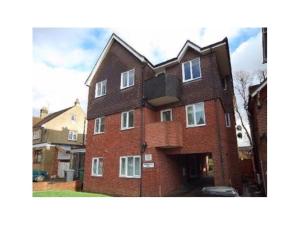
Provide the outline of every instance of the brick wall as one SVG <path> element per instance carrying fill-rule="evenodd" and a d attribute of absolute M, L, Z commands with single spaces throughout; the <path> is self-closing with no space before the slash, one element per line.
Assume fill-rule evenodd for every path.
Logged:
<path fill-rule="evenodd" d="M 33 191 L 39 191 L 56 190 L 68 190 L 75 191 L 80 190 L 81 184 L 81 182 L 79 181 L 71 181 L 69 182 L 34 182 L 32 183 L 33 187 Z"/>

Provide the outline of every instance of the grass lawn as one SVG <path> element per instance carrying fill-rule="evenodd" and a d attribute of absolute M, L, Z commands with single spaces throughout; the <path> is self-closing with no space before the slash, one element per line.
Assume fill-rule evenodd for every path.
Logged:
<path fill-rule="evenodd" d="M 35 197 L 108 197 L 108 195 L 92 193 L 84 192 L 68 191 L 70 190 L 60 191 L 56 191 L 53 190 L 49 191 L 34 191 L 32 196 Z"/>

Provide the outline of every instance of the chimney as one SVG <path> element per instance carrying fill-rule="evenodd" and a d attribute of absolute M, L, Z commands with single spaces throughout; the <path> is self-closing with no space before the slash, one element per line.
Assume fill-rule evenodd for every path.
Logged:
<path fill-rule="evenodd" d="M 79 99 L 77 98 L 74 104 L 75 106 L 79 106 L 80 104 Z"/>
<path fill-rule="evenodd" d="M 48 111 L 47 107 L 42 107 L 40 111 L 40 118 L 42 118 L 42 119 L 46 117 L 48 115 Z"/>

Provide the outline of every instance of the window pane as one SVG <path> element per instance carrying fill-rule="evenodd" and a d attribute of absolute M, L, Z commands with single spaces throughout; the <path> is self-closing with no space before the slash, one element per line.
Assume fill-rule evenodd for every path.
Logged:
<path fill-rule="evenodd" d="M 96 175 L 97 173 L 97 159 L 93 159 L 93 167 L 92 165 L 93 171 L 93 175 Z"/>
<path fill-rule="evenodd" d="M 102 82 L 102 86 L 101 95 L 105 95 L 106 93 L 106 87 L 107 81 L 106 80 Z"/>
<path fill-rule="evenodd" d="M 97 96 L 100 96 L 101 94 L 101 83 L 97 83 L 96 86 L 97 84 L 97 90 L 96 88 L 97 92 Z"/>
<path fill-rule="evenodd" d="M 197 103 L 199 104 L 195 104 L 195 109 L 196 119 L 196 123 L 197 125 L 202 124 L 204 124 L 204 119 L 203 104 L 201 103 Z"/>
<path fill-rule="evenodd" d="M 187 80 L 191 79 L 191 77 L 190 64 L 191 63 L 188 62 L 184 63 L 184 70 L 185 80 Z"/>
<path fill-rule="evenodd" d="M 131 111 L 129 113 L 128 111 L 129 117 L 129 125 L 127 126 L 132 127 L 133 127 L 133 119 L 134 121 L 133 114 L 135 112 Z"/>
<path fill-rule="evenodd" d="M 163 121 L 171 121 L 171 111 L 166 111 L 164 112 L 163 113 Z"/>
<path fill-rule="evenodd" d="M 140 176 L 140 159 L 141 158 L 137 157 L 135 159 L 135 176 Z"/>
<path fill-rule="evenodd" d="M 100 126 L 100 132 L 104 132 L 104 117 L 103 117 L 99 120 L 101 121 Z"/>
<path fill-rule="evenodd" d="M 191 61 L 192 63 L 192 70 L 193 78 L 196 79 L 194 78 L 199 78 L 200 76 L 200 63 L 199 59 L 196 59 Z"/>
<path fill-rule="evenodd" d="M 128 77 L 129 81 L 129 86 L 135 85 L 134 84 L 134 70 L 130 70 L 132 71 L 129 71 L 129 79 Z"/>
<path fill-rule="evenodd" d="M 98 117 L 95 121 L 95 133 L 98 133 L 99 131 L 99 119 Z"/>
<path fill-rule="evenodd" d="M 133 157 L 128 157 L 127 173 L 127 176 L 133 176 Z"/>
<path fill-rule="evenodd" d="M 125 167 L 126 169 L 126 158 L 121 158 L 121 175 L 123 176 L 127 175 L 125 174 L 126 172 L 124 171 L 126 171 Z"/>
<path fill-rule="evenodd" d="M 188 125 L 194 125 L 194 117 L 193 106 L 189 106 L 187 107 L 188 119 Z"/>
<path fill-rule="evenodd" d="M 125 113 L 122 113 L 122 128 L 126 128 L 127 126 L 127 112 L 123 112 Z"/>
<path fill-rule="evenodd" d="M 129 86 L 127 84 L 128 80 L 127 82 L 128 78 L 128 73 L 126 72 L 127 73 L 123 73 L 122 76 L 122 83 L 123 81 L 122 86 L 123 88 Z"/>
<path fill-rule="evenodd" d="M 103 173 L 103 159 L 101 158 L 99 158 L 98 163 L 98 168 L 97 175 L 102 175 Z"/>

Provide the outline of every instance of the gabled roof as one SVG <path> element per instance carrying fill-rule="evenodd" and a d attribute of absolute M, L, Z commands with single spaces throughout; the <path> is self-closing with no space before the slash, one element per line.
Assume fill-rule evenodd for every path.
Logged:
<path fill-rule="evenodd" d="M 44 118 L 39 121 L 38 123 L 34 124 L 33 123 L 33 128 L 37 128 L 42 126 L 44 124 L 55 118 L 65 112 L 72 108 L 73 107 L 68 107 L 68 108 L 55 112 L 51 114 L 50 114 Z"/>
<path fill-rule="evenodd" d="M 176 57 L 160 63 L 155 65 L 154 65 L 144 56 L 139 53 L 133 48 L 119 37 L 115 34 L 113 33 L 110 38 L 108 42 L 104 48 L 101 54 L 92 70 L 85 83 L 88 87 L 89 86 L 98 69 L 103 61 L 114 41 L 116 41 L 124 47 L 131 53 L 139 60 L 143 63 L 146 63 L 151 69 L 155 70 L 162 67 L 180 62 L 185 53 L 188 48 L 191 48 L 200 53 L 202 53 L 208 51 L 212 48 L 216 48 L 220 46 L 226 45 L 226 49 L 228 50 L 228 55 L 229 57 L 228 42 L 227 38 L 225 38 L 221 41 L 202 48 L 197 45 L 194 43 L 188 40 L 186 42 Z"/>
<path fill-rule="evenodd" d="M 249 92 L 251 97 L 253 97 L 263 88 L 267 85 L 267 79 L 265 79 L 262 83 L 255 85 L 249 87 Z"/>
<path fill-rule="evenodd" d="M 32 122 L 33 126 L 42 120 L 40 117 L 32 117 Z"/>

